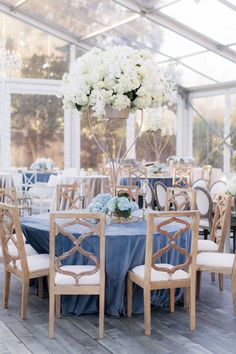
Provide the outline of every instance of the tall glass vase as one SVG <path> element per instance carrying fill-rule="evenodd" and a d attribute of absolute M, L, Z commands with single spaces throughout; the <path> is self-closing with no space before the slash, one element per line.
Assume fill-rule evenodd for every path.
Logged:
<path fill-rule="evenodd" d="M 116 185 L 120 183 L 118 183 L 119 171 L 123 161 L 132 147 L 135 143 L 140 133 L 142 125 L 143 117 L 143 110 L 141 116 L 141 123 L 138 128 L 135 136 L 133 140 L 130 144 L 130 146 L 125 146 L 125 132 L 126 122 L 128 118 L 129 112 L 129 108 L 119 111 L 115 109 L 111 106 L 107 104 L 105 111 L 105 117 L 99 120 L 100 124 L 102 124 L 104 129 L 104 133 L 105 143 L 98 139 L 94 127 L 93 120 L 96 119 L 92 114 L 91 110 L 88 110 L 88 119 L 90 128 L 92 135 L 105 157 L 105 158 L 109 164 L 110 170 L 110 175 L 111 191 L 113 196 L 117 195 L 116 194 Z M 119 119 L 119 121 L 123 127 L 123 132 L 121 136 L 118 135 L 118 132 L 115 131 L 116 139 L 119 140 L 118 145 L 118 149 L 113 149 L 112 139 L 114 138 L 114 133 L 112 136 L 112 126 L 116 119 Z"/>

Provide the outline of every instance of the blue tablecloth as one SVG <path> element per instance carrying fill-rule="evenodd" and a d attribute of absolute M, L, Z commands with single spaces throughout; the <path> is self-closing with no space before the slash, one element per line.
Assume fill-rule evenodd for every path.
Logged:
<path fill-rule="evenodd" d="M 149 177 L 148 180 L 153 187 L 157 181 L 161 182 L 167 186 L 168 187 L 172 187 L 172 178 L 171 176 L 169 177 Z M 128 185 L 129 183 L 129 178 L 127 177 L 122 177 L 120 180 L 120 184 L 123 185 Z M 135 177 L 132 178 L 133 182 L 134 184 L 135 182 Z"/>
<path fill-rule="evenodd" d="M 113 224 L 105 227 L 106 240 L 105 244 L 106 266 L 106 301 L 105 310 L 107 314 L 114 316 L 119 316 L 125 314 L 126 308 L 125 302 L 126 292 L 126 275 L 129 269 L 144 263 L 145 256 L 146 226 L 146 221 L 139 221 L 135 223 L 119 224 Z M 40 253 L 49 253 L 49 214 L 42 214 L 23 218 L 22 221 L 22 228 L 28 242 Z M 94 296 L 63 296 L 62 301 L 62 314 L 71 314 L 94 313 L 98 311 L 98 299 Z M 143 313 L 143 293 L 141 288 L 135 286 L 134 290 L 133 311 L 136 313 Z M 168 289 L 152 293 L 152 304 L 156 306 L 167 306 L 168 302 Z M 182 263 L 185 257 L 172 249 L 160 259 L 161 262 L 175 264 Z M 99 245 L 98 237 L 94 235 L 84 242 L 83 247 L 98 255 Z M 59 235 L 56 239 L 56 254 L 59 255 L 69 249 L 68 238 Z M 166 245 L 166 239 L 163 235 L 155 234 L 153 246 L 155 250 Z M 86 259 L 77 253 L 70 258 L 70 264 L 88 264 Z M 185 248 L 189 249 L 191 236 L 189 232 L 182 235 L 180 241 L 180 245 Z M 179 224 L 168 225 L 169 231 L 175 231 L 180 227 Z M 176 301 L 179 300 L 183 292 L 176 292 Z"/>
<path fill-rule="evenodd" d="M 48 182 L 51 175 L 55 175 L 58 173 L 52 172 L 26 172 L 25 175 L 28 180 L 30 180 L 31 183 L 41 182 L 42 183 L 46 183 Z M 23 183 L 25 183 L 24 173 L 23 176 Z"/>

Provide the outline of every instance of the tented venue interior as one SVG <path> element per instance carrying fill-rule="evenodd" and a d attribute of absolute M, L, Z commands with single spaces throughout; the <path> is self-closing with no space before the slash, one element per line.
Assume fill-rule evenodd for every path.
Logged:
<path fill-rule="evenodd" d="M 236 36 L 236 0 L 0 0 L 0 354 L 19 353 L 45 354 L 50 353 L 183 354 L 236 353 L 236 348 Z"/>

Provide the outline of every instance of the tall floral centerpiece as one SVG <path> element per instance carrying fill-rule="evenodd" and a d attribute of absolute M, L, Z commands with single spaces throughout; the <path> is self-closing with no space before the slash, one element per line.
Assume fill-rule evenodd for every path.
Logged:
<path fill-rule="evenodd" d="M 141 134 L 145 135 L 147 141 L 155 155 L 155 159 L 159 164 L 161 155 L 169 141 L 170 137 L 176 134 L 176 117 L 173 111 L 169 109 L 166 105 L 153 109 L 148 109 L 144 111 L 143 121 L 141 124 L 141 120 L 139 117 L 139 124 L 141 127 Z"/>
<path fill-rule="evenodd" d="M 128 118 L 129 111 L 141 110 L 148 108 L 156 108 L 161 106 L 167 102 L 175 100 L 175 94 L 174 83 L 170 81 L 167 74 L 162 70 L 158 66 L 148 51 L 134 49 L 126 46 L 115 46 L 105 50 L 95 48 L 79 58 L 71 65 L 70 72 L 63 75 L 63 82 L 58 96 L 63 98 L 64 106 L 76 108 L 79 111 L 87 110 L 88 114 L 89 124 L 94 138 L 109 162 L 111 167 L 111 178 L 113 189 L 113 194 L 115 194 L 115 186 L 119 170 L 123 160 L 135 142 L 140 132 L 140 127 L 134 140 L 125 150 L 120 146 L 115 157 L 109 140 L 112 118 Z M 94 119 L 99 119 L 105 128 L 106 146 L 105 148 L 98 139 L 93 128 Z M 125 139 L 121 139 L 122 144 Z"/>

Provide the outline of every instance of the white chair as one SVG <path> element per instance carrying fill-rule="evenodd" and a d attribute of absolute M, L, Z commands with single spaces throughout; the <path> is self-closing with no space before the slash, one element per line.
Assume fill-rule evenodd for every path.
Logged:
<path fill-rule="evenodd" d="M 223 277 L 224 274 L 228 274 L 231 276 L 232 282 L 233 311 L 236 315 L 236 261 L 235 254 L 222 253 L 214 252 L 216 253 L 210 252 L 202 252 L 197 255 L 197 295 L 200 296 L 201 284 L 201 273 L 204 272 L 217 273 Z"/>
<path fill-rule="evenodd" d="M 207 181 L 201 178 L 199 179 L 198 179 L 192 183 L 192 189 L 197 188 L 195 187 L 200 187 L 205 189 L 208 190 L 208 188 Z"/>
<path fill-rule="evenodd" d="M 227 189 L 226 183 L 225 182 L 220 180 L 221 181 L 216 181 L 210 188 L 210 193 L 213 200 L 214 200 L 215 196 L 216 198 L 217 193 L 221 192 L 225 193 Z"/>
<path fill-rule="evenodd" d="M 146 186 L 146 195 L 145 199 L 146 205 L 148 208 L 155 209 L 155 194 L 152 186 L 149 182 Z"/>
<path fill-rule="evenodd" d="M 154 190 L 156 199 L 157 209 L 161 211 L 163 211 L 165 209 L 167 194 L 167 187 L 162 182 L 158 181 L 157 181 L 154 186 Z"/>
<path fill-rule="evenodd" d="M 22 234 L 19 217 L 18 207 L 1 203 L 0 204 L 0 232 L 2 248 L 3 252 L 4 270 L 3 302 L 3 307 L 8 308 L 11 273 L 22 282 L 21 314 L 21 319 L 24 320 L 27 318 L 28 303 L 29 285 L 30 279 L 39 278 L 40 289 L 42 294 L 42 278 L 49 275 L 49 255 L 45 254 L 27 255 Z M 11 249 L 13 245 L 14 249 Z"/>
<path fill-rule="evenodd" d="M 199 187 L 195 187 L 194 189 L 196 193 L 196 209 L 199 210 L 200 214 L 200 224 L 199 226 L 204 235 L 204 238 L 207 239 L 207 237 L 210 232 L 212 227 L 213 209 L 213 204 L 212 199 L 210 194 L 205 188 Z"/>

